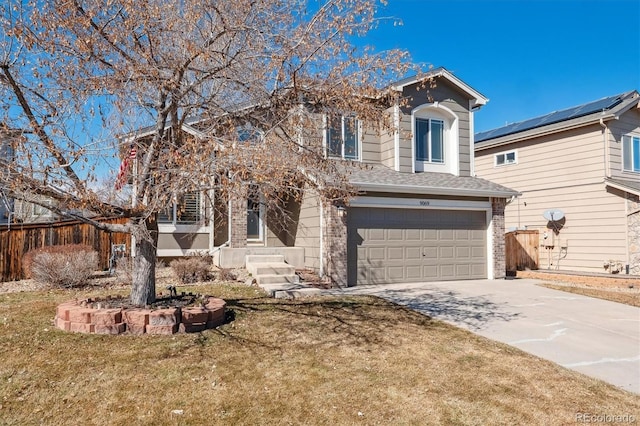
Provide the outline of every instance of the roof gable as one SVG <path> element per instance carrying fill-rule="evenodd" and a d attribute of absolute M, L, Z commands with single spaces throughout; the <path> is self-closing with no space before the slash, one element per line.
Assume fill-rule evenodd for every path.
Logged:
<path fill-rule="evenodd" d="M 484 106 L 489 100 L 479 92 L 468 85 L 444 68 L 440 67 L 432 70 L 423 75 L 409 77 L 399 81 L 391 85 L 391 88 L 395 90 L 400 91 L 407 86 L 415 84 L 429 78 L 442 78 L 448 81 L 453 86 L 463 93 L 472 101 L 471 106 L 472 108 Z"/>

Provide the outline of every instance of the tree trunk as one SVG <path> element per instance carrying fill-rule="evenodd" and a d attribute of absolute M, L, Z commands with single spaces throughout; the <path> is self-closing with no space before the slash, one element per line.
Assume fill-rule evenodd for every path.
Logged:
<path fill-rule="evenodd" d="M 157 229 L 157 222 L 153 216 L 138 223 L 138 231 L 133 234 L 136 238 L 135 251 L 135 256 L 133 260 L 132 283 L 132 288 L 130 298 L 131 303 L 137 305 L 141 306 L 153 303 L 156 299 L 155 276 L 155 272 L 158 234 Z"/>

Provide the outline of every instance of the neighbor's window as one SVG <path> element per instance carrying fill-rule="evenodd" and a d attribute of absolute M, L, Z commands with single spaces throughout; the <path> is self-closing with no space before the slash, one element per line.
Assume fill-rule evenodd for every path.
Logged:
<path fill-rule="evenodd" d="M 415 130 L 416 160 L 431 163 L 444 163 L 444 133 L 445 125 L 444 120 L 428 118 L 415 118 Z"/>
<path fill-rule="evenodd" d="M 623 170 L 627 171 L 640 172 L 640 137 L 638 136 L 625 135 L 622 137 L 623 143 Z"/>
<path fill-rule="evenodd" d="M 200 192 L 189 192 L 177 197 L 176 202 L 159 213 L 158 218 L 159 223 L 181 224 L 196 224 L 200 223 L 202 219 L 201 202 L 201 196 Z"/>
<path fill-rule="evenodd" d="M 506 152 L 500 153 L 495 155 L 495 165 L 498 166 L 512 164 L 516 164 L 517 162 L 517 158 L 516 151 L 508 151 L 510 152 Z"/>
<path fill-rule="evenodd" d="M 359 159 L 359 144 L 358 121 L 355 117 L 349 116 L 334 116 L 327 118 L 326 135 L 326 152 L 328 157 L 334 157 L 355 160 Z"/>

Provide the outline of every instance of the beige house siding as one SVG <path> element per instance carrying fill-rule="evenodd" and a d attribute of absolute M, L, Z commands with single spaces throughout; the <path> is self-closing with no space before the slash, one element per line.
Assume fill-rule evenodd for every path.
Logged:
<path fill-rule="evenodd" d="M 380 163 L 381 159 L 381 137 L 375 127 L 364 124 L 362 126 L 362 162 L 369 162 Z"/>
<path fill-rule="evenodd" d="M 592 126 L 537 138 L 500 147 L 476 151 L 476 171 L 478 176 L 520 191 L 523 195 L 507 205 L 505 213 L 505 226 L 507 230 L 516 228 L 540 229 L 542 245 L 542 232 L 547 231 L 547 222 L 541 214 L 548 209 L 561 209 L 565 214 L 566 222 L 555 239 L 554 249 L 550 252 L 540 246 L 540 269 L 546 268 L 592 272 L 604 272 L 603 263 L 607 260 L 627 262 L 627 228 L 624 197 L 608 192 L 604 183 L 605 170 L 602 127 L 597 124 Z M 494 166 L 494 154 L 517 150 L 517 164 Z M 560 247 L 566 247 L 566 258 L 557 259 L 565 254 Z"/>
<path fill-rule="evenodd" d="M 380 162 L 385 166 L 392 169 L 395 169 L 395 138 L 393 134 L 384 132 L 380 137 Z"/>
<path fill-rule="evenodd" d="M 640 136 L 640 110 L 634 108 L 621 115 L 620 120 L 612 120 L 607 123 L 608 127 L 609 154 L 610 174 L 611 178 L 636 179 L 640 180 L 640 174 L 638 173 L 623 171 L 622 152 L 622 135 L 633 134 Z"/>
<path fill-rule="evenodd" d="M 158 250 L 209 250 L 209 233 L 203 233 L 197 234 L 193 233 L 159 233 L 158 238 Z M 161 256 L 163 252 L 159 251 L 159 255 Z"/>
<path fill-rule="evenodd" d="M 302 247 L 305 251 L 305 266 L 316 270 L 320 270 L 320 202 L 318 194 L 314 190 L 307 189 L 301 202 L 294 247 Z"/>

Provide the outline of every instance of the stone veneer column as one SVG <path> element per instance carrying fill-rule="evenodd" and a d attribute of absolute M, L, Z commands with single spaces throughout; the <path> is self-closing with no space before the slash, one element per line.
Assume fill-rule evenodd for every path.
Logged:
<path fill-rule="evenodd" d="M 232 248 L 243 248 L 247 246 L 247 202 L 245 198 L 234 196 L 231 201 L 230 210 L 231 225 L 230 246 Z"/>
<path fill-rule="evenodd" d="M 324 221 L 323 225 L 324 233 L 321 237 L 323 240 L 323 256 L 325 264 L 325 274 L 330 277 L 334 286 L 345 287 L 348 285 L 347 278 L 347 209 L 340 210 L 330 202 L 322 202 L 323 214 Z"/>
<path fill-rule="evenodd" d="M 505 232 L 505 220 L 504 215 L 506 203 L 506 199 L 502 198 L 491 198 L 492 215 L 491 223 L 492 221 L 493 251 L 493 279 L 500 279 L 505 278 L 506 274 Z"/>
<path fill-rule="evenodd" d="M 629 195 L 627 201 L 627 210 L 629 214 L 627 218 L 629 253 L 629 274 L 636 275 L 640 275 L 640 197 Z"/>

